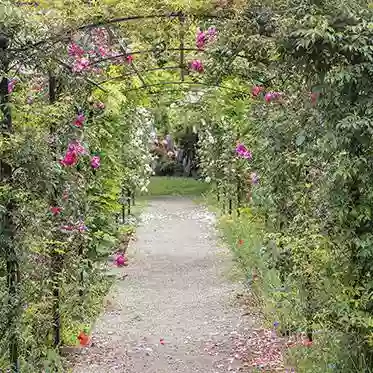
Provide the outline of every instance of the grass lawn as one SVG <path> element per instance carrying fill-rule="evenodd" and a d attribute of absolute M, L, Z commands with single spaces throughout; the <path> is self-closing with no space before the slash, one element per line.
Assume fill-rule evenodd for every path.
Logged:
<path fill-rule="evenodd" d="M 205 193 L 210 189 L 210 185 L 202 181 L 196 180 L 192 178 L 176 177 L 159 177 L 155 176 L 151 178 L 149 187 L 148 188 L 148 192 L 144 197 L 167 196 L 167 195 L 174 196 L 194 196 L 198 197 Z"/>

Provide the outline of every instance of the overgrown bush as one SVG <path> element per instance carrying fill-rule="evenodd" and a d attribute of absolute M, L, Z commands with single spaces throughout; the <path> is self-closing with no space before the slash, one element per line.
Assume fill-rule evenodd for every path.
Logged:
<path fill-rule="evenodd" d="M 89 77 L 78 72 L 89 50 L 97 55 L 97 48 L 114 48 L 103 29 L 96 29 L 88 36 L 83 32 L 69 33 L 71 40 L 56 36 L 53 24 L 48 16 L 40 20 L 39 9 L 27 9 L 7 1 L 0 1 L 0 70 L 1 74 L 0 93 L 0 292 L 1 299 L 0 312 L 0 370 L 28 372 L 39 372 L 46 368 L 53 372 L 64 371 L 58 353 L 61 346 L 78 344 L 77 335 L 90 325 L 100 311 L 102 299 L 111 282 L 104 270 L 102 259 L 119 247 L 124 227 L 115 217 L 121 213 L 124 194 L 145 188 L 150 174 L 148 144 L 151 121 L 147 111 L 138 106 L 126 107 L 123 93 L 111 86 L 99 89 Z M 31 38 L 42 39 L 43 54 L 36 48 L 28 47 L 34 42 Z M 63 19 L 63 11 L 54 13 L 55 21 Z M 49 43 L 50 32 L 55 34 L 54 43 Z"/>
<path fill-rule="evenodd" d="M 370 83 L 373 57 L 371 44 L 373 12 L 363 3 L 342 2 L 294 3 L 291 9 L 274 0 L 266 10 L 260 6 L 247 8 L 221 32 L 221 42 L 214 50 L 229 49 L 248 61 L 244 65 L 239 58 L 228 66 L 225 59 L 221 59 L 222 77 L 251 73 L 252 93 L 250 98 L 243 96 L 232 105 L 233 92 L 220 102 L 221 107 L 216 116 L 211 117 L 212 108 L 217 108 L 209 96 L 205 101 L 204 143 L 201 150 L 207 176 L 219 184 L 224 180 L 223 189 L 234 190 L 238 178 L 244 183 L 249 172 L 255 172 L 260 180 L 258 185 L 251 185 L 248 197 L 252 213 L 260 223 L 259 245 L 247 252 L 238 251 L 250 270 L 255 262 L 263 274 L 262 287 L 275 286 L 286 288 L 286 292 L 265 294 L 265 299 L 273 303 L 272 311 L 275 318 L 280 318 L 285 329 L 303 331 L 314 344 L 314 352 L 310 352 L 307 361 L 298 361 L 301 371 L 326 372 L 327 360 L 340 372 L 370 372 L 373 364 L 371 351 L 372 343 L 372 232 L 372 145 L 371 126 L 373 118 L 370 107 L 373 97 Z M 236 140 L 242 142 L 253 154 L 242 170 L 238 168 L 238 157 L 233 152 Z M 241 221 L 236 221 L 243 230 L 236 235 L 245 238 L 253 228 Z M 271 32 L 260 32 L 264 9 L 270 15 L 265 22 Z M 220 141 L 228 141 L 220 152 L 216 150 Z M 219 135 L 215 130 L 220 128 L 227 129 Z M 228 140 L 228 133 L 234 138 Z"/>

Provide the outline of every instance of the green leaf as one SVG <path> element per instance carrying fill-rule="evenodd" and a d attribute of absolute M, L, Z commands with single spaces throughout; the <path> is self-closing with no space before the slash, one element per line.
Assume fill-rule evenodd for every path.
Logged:
<path fill-rule="evenodd" d="M 302 133 L 298 135 L 296 140 L 296 144 L 297 146 L 301 146 L 304 142 L 306 138 L 304 134 Z"/>

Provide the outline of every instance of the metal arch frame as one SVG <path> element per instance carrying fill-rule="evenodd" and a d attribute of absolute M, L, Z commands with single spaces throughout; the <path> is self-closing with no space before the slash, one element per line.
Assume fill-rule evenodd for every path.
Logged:
<path fill-rule="evenodd" d="M 208 54 L 210 53 L 205 50 L 204 50 L 196 48 L 182 48 L 178 47 L 180 48 L 170 48 L 165 50 L 172 52 L 181 51 L 179 52 L 191 51 L 199 53 L 203 53 Z M 128 55 L 127 53 L 122 53 L 117 55 L 109 57 L 106 57 L 92 62 L 89 66 L 93 66 L 106 61 L 114 60 L 121 57 L 124 57 Z M 139 50 L 131 52 L 131 55 L 145 54 L 149 54 L 154 52 L 154 49 L 146 49 L 142 50 Z M 243 58 L 244 59 L 248 59 L 247 57 L 240 54 L 238 54 L 233 57 Z"/>
<path fill-rule="evenodd" d="M 103 58 L 92 62 L 89 66 L 93 66 L 106 61 L 114 60 L 121 57 L 125 57 L 129 55 L 126 53 L 122 53 L 117 55 Z M 144 54 L 149 54 L 154 52 L 156 50 L 152 49 L 146 49 L 142 50 L 134 51 L 130 53 L 131 55 Z M 192 48 L 184 48 L 183 51 L 196 51 L 203 52 L 203 51 L 198 49 Z M 179 48 L 170 48 L 166 50 L 172 52 L 177 51 L 181 51 L 181 49 Z"/>
<path fill-rule="evenodd" d="M 55 35 L 51 37 L 23 47 L 10 50 L 12 52 L 23 52 L 33 48 L 38 49 L 43 45 L 49 42 L 55 43 L 59 41 L 64 41 L 70 39 L 70 34 L 79 31 L 126 22 L 150 19 L 165 18 L 178 18 L 180 23 L 180 32 L 179 36 L 180 44 L 179 48 L 168 49 L 171 51 L 180 51 L 180 63 L 179 65 L 181 81 L 185 81 L 185 60 L 184 51 L 188 50 L 201 52 L 202 51 L 194 48 L 185 48 L 184 43 L 184 37 L 185 33 L 183 29 L 185 20 L 188 17 L 208 19 L 215 18 L 223 19 L 228 17 L 212 14 L 201 14 L 185 13 L 180 11 L 170 13 L 150 15 L 136 15 L 132 16 L 115 18 L 96 22 L 78 27 L 72 30 L 65 30 L 63 34 Z M 106 90 L 101 87 L 100 84 L 87 77 L 83 77 L 86 81 L 102 90 L 106 92 Z M 52 58 L 59 64 L 72 73 L 72 68 L 66 63 L 55 58 Z M 94 65 L 106 60 L 111 60 L 128 55 L 124 53 L 123 54 L 97 61 L 90 65 Z M 137 69 L 133 66 L 133 71 L 139 78 L 145 88 L 147 85 L 145 81 Z M 154 51 L 152 50 L 132 52 L 133 54 L 149 53 Z M 121 50 L 125 53 L 125 49 L 121 45 Z"/>
<path fill-rule="evenodd" d="M 100 84 L 100 85 L 108 83 L 115 80 L 123 80 L 124 78 L 132 76 L 137 75 L 136 73 L 132 72 L 130 72 L 106 79 L 99 82 L 97 83 Z M 138 71 L 138 73 L 145 73 L 155 71 L 161 71 L 174 70 L 178 70 L 180 67 L 177 65 L 173 66 L 169 66 L 153 68 L 146 69 Z"/>
<path fill-rule="evenodd" d="M 127 89 L 126 92 L 139 91 L 137 90 L 145 89 L 158 86 L 171 85 L 181 85 L 185 84 L 192 85 L 199 85 L 214 88 L 226 89 L 231 91 L 234 92 L 247 96 L 253 94 L 250 92 L 242 91 L 237 89 L 217 84 L 211 84 L 202 82 L 182 81 L 165 81 L 167 82 L 163 82 L 151 84 L 145 87 L 139 87 Z"/>
<path fill-rule="evenodd" d="M 19 52 L 23 52 L 30 49 L 39 47 L 43 45 L 48 42 L 52 42 L 55 43 L 59 41 L 63 41 L 70 38 L 68 35 L 74 32 L 118 23 L 122 23 L 132 21 L 144 20 L 148 19 L 167 18 L 175 18 L 182 17 L 189 18 L 187 17 L 209 19 L 209 18 L 224 19 L 230 19 L 226 16 L 222 16 L 215 14 L 199 14 L 179 12 L 171 12 L 169 13 L 160 14 L 152 15 L 145 15 L 143 16 L 137 15 L 125 17 L 121 17 L 105 20 L 100 21 L 93 23 L 80 26 L 74 29 L 68 29 L 58 35 L 54 35 L 46 39 L 30 44 L 28 44 L 22 47 L 18 48 L 9 49 L 10 52 L 16 51 Z"/>
<path fill-rule="evenodd" d="M 126 90 L 130 91 L 139 89 L 150 88 L 157 85 L 174 84 L 196 84 L 208 86 L 225 88 L 230 90 L 234 89 L 213 84 L 185 82 L 185 51 L 192 51 L 200 53 L 206 53 L 204 50 L 195 48 L 185 48 L 184 38 L 185 34 L 184 25 L 186 18 L 219 19 L 230 19 L 226 15 L 210 14 L 201 14 L 185 13 L 181 11 L 161 14 L 149 15 L 137 15 L 125 17 L 114 18 L 80 26 L 72 30 L 66 30 L 63 35 L 55 35 L 47 39 L 25 46 L 22 48 L 13 49 L 13 51 L 18 52 L 27 50 L 31 48 L 39 48 L 45 43 L 63 41 L 70 39 L 70 33 L 91 29 L 97 27 L 102 27 L 125 22 L 152 19 L 168 18 L 175 19 L 179 19 L 180 24 L 179 41 L 179 48 L 171 48 L 167 51 L 180 51 L 179 62 L 179 67 L 174 67 L 156 68 L 147 70 L 139 71 L 132 65 L 133 73 L 127 74 L 109 79 L 103 82 L 98 83 L 87 77 L 82 76 L 86 81 L 95 86 L 103 91 L 108 92 L 100 85 L 112 80 L 120 79 L 127 76 L 137 75 L 142 83 L 143 87 Z M 157 84 L 147 84 L 141 74 L 141 72 L 160 70 L 166 70 L 168 69 L 180 69 L 180 77 L 181 81 L 175 82 L 165 82 Z M 120 57 L 124 57 L 128 55 L 125 50 L 125 46 L 119 45 L 123 53 L 116 56 L 106 58 L 95 61 L 88 66 L 93 66 L 105 61 L 114 60 Z M 59 59 L 53 58 L 53 59 L 72 73 L 72 68 L 67 64 Z M 151 49 L 149 50 L 141 50 L 130 53 L 132 54 L 142 54 L 151 53 L 155 50 Z M 238 54 L 239 50 L 236 51 L 228 63 L 230 65 L 236 57 L 247 58 Z M 247 94 L 246 92 L 234 90 L 242 94 Z M 117 38 L 115 34 L 112 35 Z M 219 80 L 220 76 L 216 79 Z"/>
<path fill-rule="evenodd" d="M 192 51 L 200 53 L 209 53 L 204 50 L 195 48 L 185 48 L 182 41 L 179 48 L 171 48 L 166 50 L 172 52 L 176 51 L 180 51 L 180 65 L 162 67 L 146 69 L 142 70 L 137 70 L 132 73 L 127 73 L 98 82 L 98 84 L 105 84 L 110 81 L 119 80 L 124 77 L 136 75 L 138 76 L 142 73 L 153 71 L 172 70 L 176 70 L 180 69 L 181 81 L 185 81 L 185 56 L 184 51 Z M 90 64 L 89 66 L 94 66 L 102 62 L 114 60 L 118 58 L 127 56 L 127 53 L 119 54 L 118 55 L 97 60 Z M 155 51 L 152 49 L 148 49 L 144 50 L 140 50 L 131 52 L 132 55 L 141 54 L 147 54 Z M 239 58 L 247 59 L 248 58 L 239 54 L 236 54 L 233 59 L 238 57 Z M 144 84 L 142 76 L 142 82 L 144 86 Z M 233 61 L 229 62 L 232 63 Z"/>
<path fill-rule="evenodd" d="M 188 92 L 188 90 L 185 86 L 185 89 L 181 88 L 177 89 L 175 88 L 159 90 L 149 92 L 148 94 L 152 96 L 157 96 L 161 94 L 170 94 L 174 92 L 178 93 L 187 92 Z M 251 93 L 240 91 L 235 90 L 228 87 L 224 87 L 217 85 L 213 87 L 230 89 L 239 93 L 247 95 L 251 95 Z M 179 100 L 168 101 L 169 105 L 170 104 L 177 102 Z M 178 84 L 186 83 L 187 84 L 191 82 L 175 82 Z M 199 83 L 194 82 L 193 84 L 194 84 L 198 85 Z M 143 88 L 137 88 L 137 90 L 141 90 Z M 211 87 L 211 85 L 207 84 L 205 85 Z M 192 103 L 193 106 L 197 103 Z M 200 83 L 204 86 L 205 84 Z M 206 94 L 210 93 L 212 92 L 206 92 L 208 93 Z"/>
<path fill-rule="evenodd" d="M 100 21 L 95 23 L 84 25 L 77 28 L 77 30 L 83 30 L 89 28 L 93 28 L 107 25 L 111 24 L 127 22 L 132 21 L 161 18 L 175 18 L 186 17 L 203 18 L 207 19 L 212 18 L 224 19 L 229 17 L 224 16 L 220 16 L 216 14 L 201 14 L 185 13 L 181 11 L 177 12 L 173 12 L 153 15 L 145 15 L 143 16 L 137 15 L 125 17 L 119 17 L 104 21 Z"/>

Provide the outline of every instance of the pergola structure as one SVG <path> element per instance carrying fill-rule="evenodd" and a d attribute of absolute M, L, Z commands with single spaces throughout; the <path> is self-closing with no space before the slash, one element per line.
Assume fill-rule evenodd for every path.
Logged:
<path fill-rule="evenodd" d="M 39 52 L 43 51 L 44 53 L 51 49 L 58 43 L 65 43 L 70 41 L 75 33 L 86 32 L 88 33 L 97 28 L 104 28 L 110 36 L 111 40 L 119 45 L 120 52 L 113 56 L 106 56 L 91 63 L 89 66 L 95 66 L 107 62 L 112 62 L 121 58 L 128 56 L 127 46 L 118 34 L 112 27 L 125 23 L 169 19 L 178 21 L 179 27 L 178 39 L 179 43 L 179 47 L 169 47 L 165 44 L 162 49 L 154 48 L 131 51 L 130 55 L 149 55 L 157 53 L 174 52 L 178 52 L 178 63 L 170 66 L 147 67 L 144 69 L 139 69 L 134 61 L 129 64 L 129 71 L 119 75 L 106 78 L 98 81 L 90 77 L 83 74 L 78 75 L 77 78 L 83 79 L 100 90 L 107 92 L 105 85 L 110 82 L 117 81 L 128 81 L 133 77 L 137 77 L 141 83 L 141 87 L 129 88 L 127 92 L 143 89 L 147 89 L 151 95 L 157 93 L 153 88 L 163 86 L 174 86 L 193 85 L 220 88 L 224 88 L 238 93 L 244 95 L 251 94 L 248 92 L 237 90 L 231 87 L 225 87 L 219 84 L 221 74 L 218 74 L 213 81 L 208 83 L 195 79 L 193 81 L 185 79 L 189 72 L 186 61 L 187 53 L 192 52 L 196 54 L 209 55 L 208 51 L 192 47 L 186 45 L 186 20 L 217 20 L 230 19 L 228 15 L 205 14 L 188 14 L 181 12 L 172 12 L 163 14 L 149 15 L 138 15 L 114 18 L 80 26 L 73 30 L 69 29 L 57 35 L 54 35 L 46 39 L 24 45 L 14 48 L 9 48 L 8 53 L 11 60 L 23 63 L 33 56 L 34 51 Z M 148 81 L 146 74 L 159 71 L 179 71 L 179 79 L 175 80 L 153 83 Z M 73 69 L 67 62 L 60 58 L 47 54 L 45 59 L 50 59 L 71 74 L 74 74 Z M 228 58 L 227 64 L 228 68 L 236 58 L 248 59 L 241 53 L 238 46 L 237 51 Z"/>

